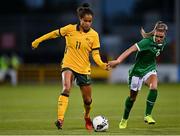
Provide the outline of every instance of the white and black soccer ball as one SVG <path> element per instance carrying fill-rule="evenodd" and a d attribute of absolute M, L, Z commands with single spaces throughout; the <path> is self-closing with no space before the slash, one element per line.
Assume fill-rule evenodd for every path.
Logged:
<path fill-rule="evenodd" d="M 109 128 L 109 124 L 108 121 L 104 116 L 100 115 L 101 116 L 97 116 L 93 118 L 93 125 L 94 131 L 98 132 L 102 132 L 107 130 Z"/>

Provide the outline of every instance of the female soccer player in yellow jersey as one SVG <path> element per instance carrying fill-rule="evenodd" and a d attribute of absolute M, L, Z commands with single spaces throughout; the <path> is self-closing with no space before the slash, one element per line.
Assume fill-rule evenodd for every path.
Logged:
<path fill-rule="evenodd" d="M 82 6 L 78 7 L 77 12 L 79 19 L 80 23 L 74 25 L 70 24 L 66 26 L 59 29 L 53 31 L 44 35 L 32 42 L 32 46 L 33 48 L 37 48 L 39 44 L 40 43 L 46 40 L 56 38 L 61 36 L 65 37 L 66 41 L 66 46 L 64 56 L 62 63 L 62 83 L 63 87 L 61 95 L 59 96 L 58 103 L 58 118 L 56 122 L 55 123 L 58 129 L 62 129 L 64 118 L 65 113 L 68 105 L 68 101 L 73 80 L 76 80 L 77 85 L 79 85 L 81 91 L 84 104 L 85 114 L 84 112 L 85 125 L 86 129 L 91 130 L 92 130 L 92 123 L 90 117 L 90 113 L 92 100 L 91 93 L 91 80 L 89 76 L 91 71 L 89 57 L 90 53 L 92 53 L 92 56 L 95 62 L 102 68 L 106 70 L 109 70 L 109 65 L 106 63 L 102 62 L 99 52 L 100 45 L 99 41 L 99 37 L 97 32 L 91 28 L 93 17 L 93 12 L 90 8 L 88 3 L 84 3 Z"/>
<path fill-rule="evenodd" d="M 125 102 L 125 107 L 123 117 L 119 125 L 119 129 L 123 129 L 127 127 L 127 123 L 129 116 L 131 110 L 136 99 L 139 89 L 140 91 L 143 83 L 144 82 L 149 88 L 149 93 L 146 102 L 146 109 L 145 114 L 144 121 L 149 124 L 155 124 L 155 120 L 153 119 L 151 115 L 154 104 L 155 104 L 158 93 L 157 92 L 158 82 L 156 66 L 156 57 L 160 55 L 160 52 L 162 52 L 164 48 L 167 44 L 166 39 L 166 35 L 168 28 L 168 26 L 164 23 L 162 21 L 158 21 L 155 25 L 154 29 L 151 32 L 147 33 L 142 29 L 141 28 L 141 32 L 143 39 L 132 46 L 120 55 L 116 60 L 112 61 L 109 62 L 109 65 L 113 67 L 121 63 L 125 59 L 132 53 L 137 51 L 136 60 L 135 64 L 133 66 L 129 71 L 129 82 L 130 96 L 128 96 Z"/>

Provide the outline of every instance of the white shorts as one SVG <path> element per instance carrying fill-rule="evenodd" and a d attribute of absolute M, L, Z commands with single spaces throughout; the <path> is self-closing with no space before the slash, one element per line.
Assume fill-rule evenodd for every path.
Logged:
<path fill-rule="evenodd" d="M 154 70 L 149 72 L 144 76 L 142 77 L 132 76 L 131 80 L 130 89 L 136 91 L 141 90 L 143 82 L 144 82 L 152 75 L 157 75 L 157 74 L 156 70 Z"/>

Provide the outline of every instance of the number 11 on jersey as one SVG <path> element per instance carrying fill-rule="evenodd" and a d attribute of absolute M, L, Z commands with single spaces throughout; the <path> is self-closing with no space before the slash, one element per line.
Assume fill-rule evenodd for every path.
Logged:
<path fill-rule="evenodd" d="M 82 42 L 76 41 L 76 49 L 80 49 L 81 43 Z"/>

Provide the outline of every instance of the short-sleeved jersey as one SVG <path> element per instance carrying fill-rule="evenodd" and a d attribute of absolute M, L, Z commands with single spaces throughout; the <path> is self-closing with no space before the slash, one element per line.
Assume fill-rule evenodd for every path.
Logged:
<path fill-rule="evenodd" d="M 140 41 L 139 42 L 135 44 L 138 49 L 138 51 L 136 55 L 136 61 L 132 68 L 130 69 L 129 74 L 131 76 L 135 76 L 142 77 L 149 72 L 153 70 L 156 70 L 156 57 L 159 56 L 161 51 L 163 51 L 163 49 L 166 44 L 166 40 L 161 44 L 156 44 L 158 43 L 154 42 L 153 37 L 148 37 L 150 38 L 145 38 Z"/>
<path fill-rule="evenodd" d="M 61 36 L 65 36 L 66 42 L 66 46 L 64 56 L 62 63 L 62 68 L 70 68 L 76 72 L 82 74 L 90 74 L 91 71 L 90 68 L 89 54 L 90 54 L 92 50 L 100 48 L 100 46 L 99 37 L 97 32 L 91 28 L 88 32 L 83 32 L 79 31 L 79 24 L 71 25 L 72 24 L 68 25 L 59 29 L 60 30 L 60 34 Z"/>

